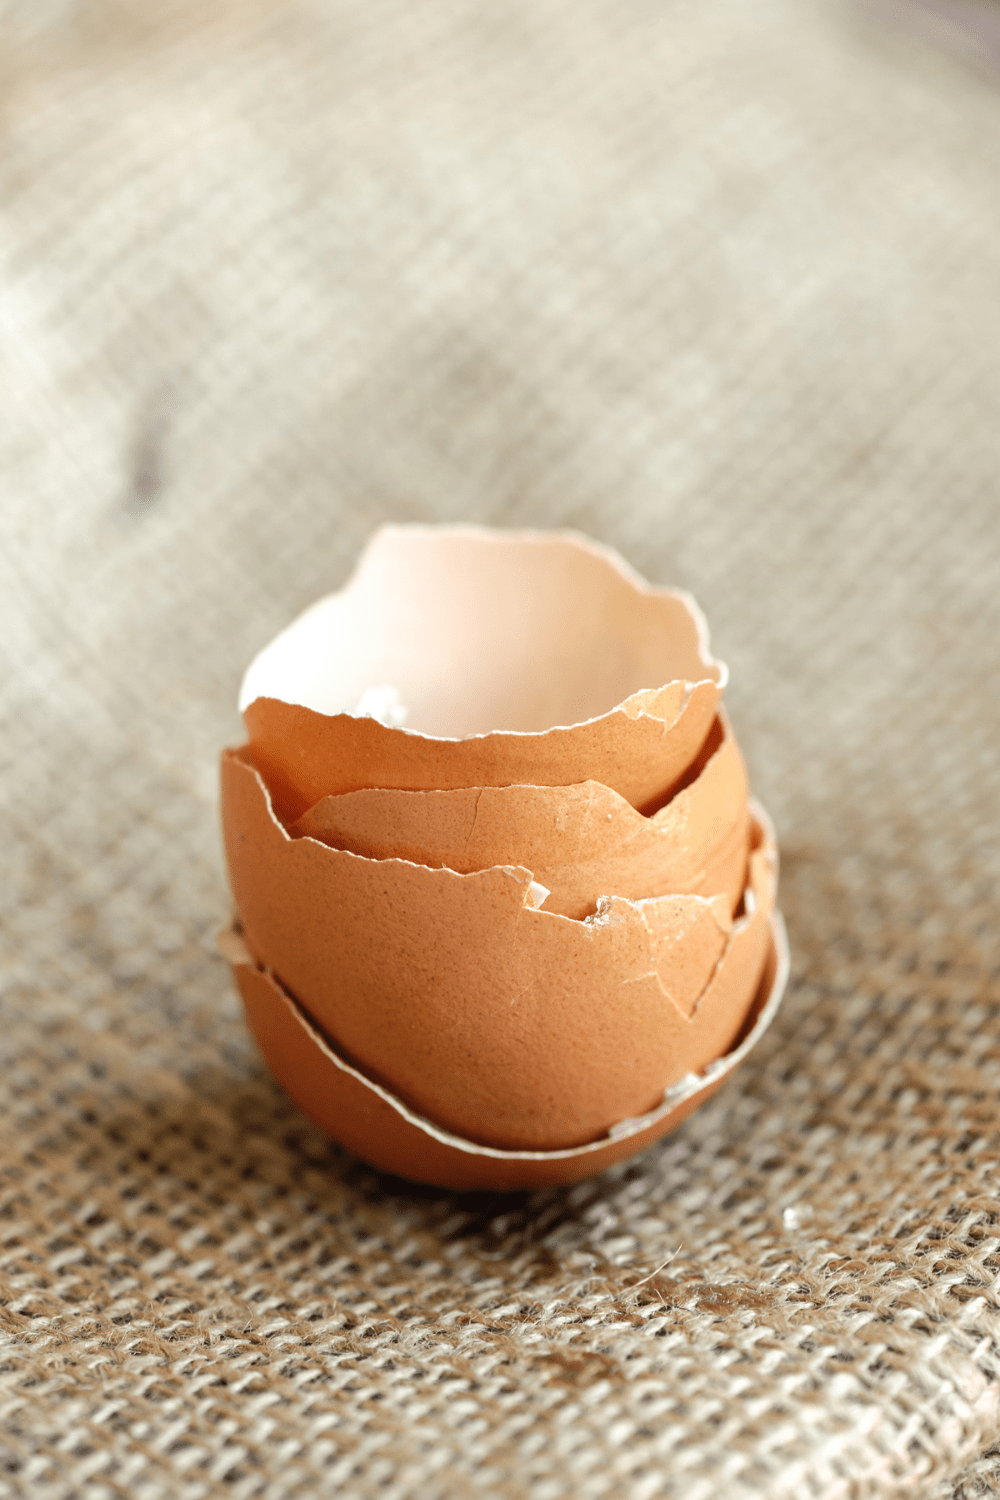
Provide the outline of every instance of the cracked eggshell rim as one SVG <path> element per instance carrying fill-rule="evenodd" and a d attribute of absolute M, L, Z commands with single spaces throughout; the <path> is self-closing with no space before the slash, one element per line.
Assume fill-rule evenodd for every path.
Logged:
<path fill-rule="evenodd" d="M 662 798 L 695 758 L 710 729 L 727 677 L 727 667 L 710 656 L 706 619 L 688 594 L 649 586 L 616 553 L 574 533 L 504 532 L 475 527 L 389 526 L 375 533 L 346 588 L 315 603 L 259 653 L 245 674 L 239 698 L 256 764 L 266 778 L 281 817 L 291 822 L 324 797 L 370 787 L 429 790 L 520 784 L 564 786 L 592 779 L 610 787 L 641 811 Z M 363 706 L 381 702 L 389 724 L 365 715 Z M 402 727 L 396 704 L 409 709 L 408 727 Z"/>
<path fill-rule="evenodd" d="M 781 1003 L 789 972 L 788 946 L 781 914 L 774 910 L 769 919 L 770 940 L 762 974 L 747 1019 L 752 1022 L 729 1052 L 709 1064 L 699 1076 L 689 1075 L 667 1090 L 662 1103 L 644 1116 L 622 1121 L 605 1138 L 559 1151 L 507 1151 L 480 1145 L 440 1128 L 340 1057 L 317 1027 L 268 971 L 257 965 L 238 932 L 230 928 L 220 935 L 219 949 L 229 962 L 244 1003 L 249 1027 L 276 1079 L 320 1129 L 379 1170 L 453 1190 L 516 1190 L 561 1185 L 592 1175 L 645 1149 L 708 1099 L 753 1049 L 771 1023 Z"/>
<path fill-rule="evenodd" d="M 777 859 L 772 828 L 759 809 L 745 915 L 734 923 L 725 896 L 672 895 L 637 901 L 608 897 L 593 918 L 580 922 L 536 908 L 540 892 L 527 868 L 507 865 L 465 875 L 397 860 L 374 861 L 303 838 L 292 840 L 272 811 L 266 785 L 242 752 L 228 751 L 222 762 L 223 826 L 232 887 L 248 949 L 303 1005 L 343 1054 L 414 1109 L 462 1136 L 505 1149 L 547 1149 L 585 1143 L 624 1117 L 643 1113 L 669 1084 L 727 1050 L 743 1019 L 749 985 L 761 966 L 776 883 Z"/>
<path fill-rule="evenodd" d="M 595 910 L 598 897 L 607 892 L 635 900 L 672 893 L 726 896 L 733 911 L 743 893 L 749 842 L 748 784 L 744 760 L 722 709 L 689 783 L 653 816 L 645 817 L 615 792 L 594 781 L 566 787 L 509 786 L 421 792 L 369 789 L 323 799 L 288 829 L 293 837 L 310 836 L 329 846 L 374 859 L 397 858 L 466 874 L 504 864 L 524 865 L 547 891 L 543 909 L 580 920 Z"/>

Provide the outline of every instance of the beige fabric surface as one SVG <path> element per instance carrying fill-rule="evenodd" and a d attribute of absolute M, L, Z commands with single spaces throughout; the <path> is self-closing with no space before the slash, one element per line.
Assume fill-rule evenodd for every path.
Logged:
<path fill-rule="evenodd" d="M 3 981 L 0 1171 L 0 1497 L 281 1500 L 314 1496 L 817 1500 L 998 1495 L 1000 1334 L 998 909 L 1000 772 L 1000 92 L 959 62 L 836 0 L 366 1 L 7 0 L 0 8 L 2 409 Z M 618 547 L 650 578 L 694 590 L 733 673 L 727 701 L 759 794 L 779 825 L 794 978 L 778 1023 L 739 1076 L 674 1135 L 635 1161 L 565 1192 L 469 1199 L 380 1178 L 321 1139 L 269 1079 L 251 1047 L 212 934 L 228 911 L 214 807 L 218 748 L 239 738 L 235 690 L 249 656 L 303 605 L 341 581 L 370 529 L 384 518 L 575 526 Z"/>

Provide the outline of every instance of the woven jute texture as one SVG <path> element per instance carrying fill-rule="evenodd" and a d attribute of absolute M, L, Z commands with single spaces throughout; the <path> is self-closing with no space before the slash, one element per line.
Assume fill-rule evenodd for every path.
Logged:
<path fill-rule="evenodd" d="M 1 6 L 2 382 L 3 998 L 0 1165 L 0 1495 L 53 1500 L 301 1500 L 313 1496 L 672 1500 L 962 1500 L 1000 1493 L 992 1446 L 1000 1436 L 1000 958 L 1000 94 L 986 76 L 878 14 L 828 0 L 232 0 L 228 3 L 12 0 Z M 794 975 L 779 1021 L 739 1075 L 675 1134 L 631 1163 L 565 1191 L 467 1198 L 380 1177 L 321 1138 L 270 1079 L 253 1049 L 212 933 L 228 914 L 215 811 L 217 750 L 241 738 L 234 700 L 242 666 L 300 607 L 343 581 L 368 532 L 384 518 L 576 527 L 616 546 L 650 579 L 693 589 L 733 674 L 727 700 L 757 791 L 778 823 Z"/>

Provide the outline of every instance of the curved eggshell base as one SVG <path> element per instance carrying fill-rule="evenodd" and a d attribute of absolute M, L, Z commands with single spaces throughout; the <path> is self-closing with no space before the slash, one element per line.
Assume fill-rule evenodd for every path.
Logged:
<path fill-rule="evenodd" d="M 220 940 L 220 949 L 229 960 L 244 1003 L 249 1026 L 276 1079 L 320 1129 L 376 1168 L 417 1181 L 455 1190 L 507 1190 L 539 1188 L 570 1183 L 598 1172 L 646 1148 L 708 1099 L 760 1039 L 780 1005 L 788 973 L 787 945 L 780 915 L 773 913 L 764 969 L 736 1047 L 710 1065 L 702 1077 L 683 1080 L 647 1118 L 625 1122 L 610 1137 L 564 1151 L 527 1153 L 492 1149 L 443 1131 L 340 1058 L 323 1035 L 268 972 L 256 966 L 238 935 L 227 931 Z"/>
<path fill-rule="evenodd" d="M 598 897 L 613 894 L 634 900 L 674 893 L 726 896 L 731 910 L 737 906 L 745 884 L 749 832 L 748 785 L 744 761 L 725 715 L 720 713 L 709 739 L 707 756 L 692 780 L 653 816 L 646 818 L 615 792 L 594 780 L 566 787 L 511 786 L 423 792 L 369 789 L 323 799 L 288 829 L 293 837 L 310 836 L 332 847 L 375 859 L 397 858 L 468 874 L 506 863 L 525 866 L 548 892 L 544 910 L 580 920 L 595 911 Z"/>
<path fill-rule="evenodd" d="M 584 923 L 533 908 L 532 872 L 513 865 L 464 875 L 397 860 L 371 860 L 303 838 L 292 839 L 274 816 L 262 778 L 238 751 L 227 751 L 222 762 L 223 827 L 232 888 L 247 945 L 257 961 L 277 976 L 348 1058 L 414 1108 L 451 1130 L 508 1149 L 543 1149 L 576 1145 L 603 1134 L 616 1120 L 645 1112 L 666 1087 L 726 1051 L 738 1030 L 765 954 L 777 863 L 772 829 L 757 817 L 745 914 L 734 924 L 725 897 L 673 895 L 633 902 L 613 897 Z"/>
<path fill-rule="evenodd" d="M 640 692 L 603 716 L 581 723 L 540 732 L 497 731 L 461 739 L 437 738 L 345 713 L 330 715 L 270 697 L 258 697 L 243 710 L 252 760 L 269 785 L 279 817 L 290 823 L 325 797 L 372 787 L 424 791 L 525 784 L 558 788 L 592 779 L 613 790 L 640 811 L 660 802 L 695 760 L 711 728 L 722 692 L 721 684 L 706 680 L 693 685 L 677 680 L 660 689 Z"/>

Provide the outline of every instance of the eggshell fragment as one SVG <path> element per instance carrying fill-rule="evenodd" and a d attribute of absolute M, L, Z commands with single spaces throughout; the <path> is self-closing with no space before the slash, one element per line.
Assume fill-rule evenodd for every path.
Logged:
<path fill-rule="evenodd" d="M 374 859 L 398 858 L 468 874 L 502 864 L 517 864 L 530 868 L 536 881 L 548 889 L 544 910 L 580 919 L 595 911 L 598 896 L 612 894 L 636 900 L 670 893 L 725 894 L 732 910 L 742 895 L 745 881 L 749 825 L 747 777 L 743 760 L 725 715 L 720 713 L 707 742 L 705 760 L 692 781 L 651 818 L 642 815 L 616 793 L 593 780 L 569 787 L 510 786 L 427 792 L 369 789 L 323 799 L 290 827 L 292 837 L 309 836 L 333 847 Z"/>
<path fill-rule="evenodd" d="M 232 885 L 247 945 L 258 963 L 272 971 L 347 1060 L 443 1128 L 483 1144 L 516 1150 L 568 1148 L 595 1139 L 621 1119 L 647 1112 L 673 1082 L 724 1054 L 738 1033 L 764 959 L 777 874 L 773 832 L 757 814 L 745 916 L 733 924 L 725 896 L 669 895 L 634 902 L 613 896 L 583 923 L 533 907 L 531 869 L 509 865 L 466 874 L 394 860 L 372 860 L 304 838 L 291 838 L 272 811 L 266 786 L 244 752 L 223 755 L 223 821 Z"/>
<path fill-rule="evenodd" d="M 474 528 L 385 527 L 375 535 L 346 588 L 317 602 L 262 651 L 247 670 L 240 696 L 254 761 L 268 783 L 278 815 L 291 822 L 324 797 L 371 787 L 426 791 L 508 785 L 565 786 L 593 779 L 612 789 L 641 811 L 659 804 L 693 761 L 710 730 L 727 674 L 724 665 L 710 658 L 705 620 L 687 595 L 646 585 L 616 554 L 574 534 L 506 533 Z"/>
<path fill-rule="evenodd" d="M 788 973 L 788 954 L 781 915 L 773 913 L 763 969 L 737 1044 L 698 1075 L 683 1078 L 646 1117 L 623 1122 L 606 1137 L 568 1150 L 520 1152 L 487 1147 L 451 1134 L 413 1111 L 397 1097 L 348 1064 L 269 972 L 259 967 L 237 933 L 228 930 L 220 939 L 220 949 L 230 962 L 245 1005 L 249 1025 L 274 1075 L 308 1116 L 329 1135 L 379 1169 L 446 1188 L 508 1190 L 547 1187 L 576 1181 L 637 1153 L 678 1124 L 713 1093 L 758 1042 L 780 1005 Z"/>

